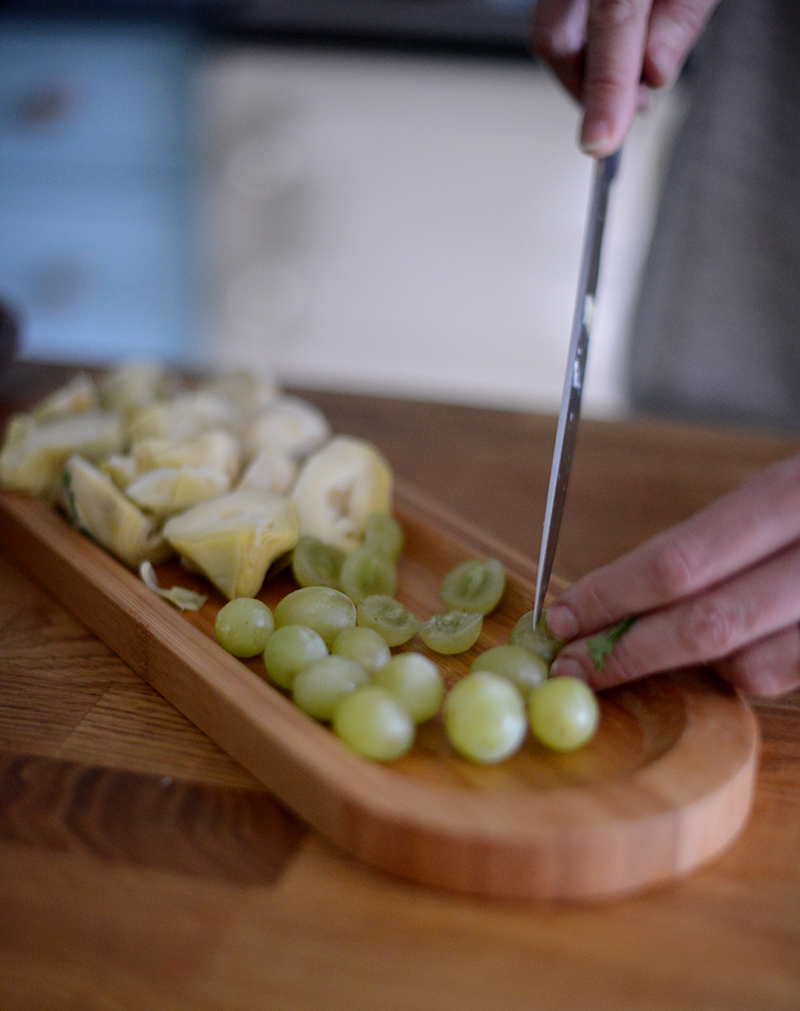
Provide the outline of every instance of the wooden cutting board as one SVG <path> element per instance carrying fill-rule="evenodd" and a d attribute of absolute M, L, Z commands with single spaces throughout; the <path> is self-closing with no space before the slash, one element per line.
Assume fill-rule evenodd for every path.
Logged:
<path fill-rule="evenodd" d="M 709 671 L 697 669 L 669 673 L 602 694 L 599 733 L 588 746 L 568 756 L 550 752 L 529 740 L 518 754 L 497 766 L 476 766 L 456 756 L 435 719 L 421 728 L 411 753 L 388 767 L 358 758 L 259 676 L 260 659 L 244 662 L 227 655 L 213 640 L 213 621 L 223 599 L 214 593 L 197 614 L 182 614 L 148 590 L 141 581 L 44 504 L 20 495 L 0 493 L 0 548 L 34 576 L 151 685 L 259 779 L 289 807 L 342 848 L 377 867 L 423 883 L 487 896 L 577 898 L 619 895 L 688 873 L 724 848 L 742 828 L 749 811 L 756 772 L 759 737 L 755 718 L 744 701 Z M 487 619 L 476 647 L 460 657 L 433 656 L 450 684 L 465 674 L 476 653 L 505 641 L 516 619 L 532 605 L 535 566 L 408 487 L 398 487 L 394 504 L 408 541 L 401 561 L 398 598 L 421 618 L 443 609 L 437 591 L 442 574 L 467 556 L 498 557 L 506 567 L 509 586 L 498 610 Z M 178 583 L 208 592 L 209 587 L 173 563 L 159 568 L 161 585 Z M 294 587 L 287 571 L 266 585 L 261 597 L 271 605 Z M 404 648 L 426 650 L 416 638 Z"/>

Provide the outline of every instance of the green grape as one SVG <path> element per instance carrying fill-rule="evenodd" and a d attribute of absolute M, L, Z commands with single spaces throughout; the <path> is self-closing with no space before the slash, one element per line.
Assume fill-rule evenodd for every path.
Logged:
<path fill-rule="evenodd" d="M 370 595 L 357 603 L 357 624 L 361 627 L 371 628 L 379 633 L 390 647 L 402 645 L 412 638 L 419 626 L 419 621 L 397 601 L 390 596 L 382 595 Z"/>
<path fill-rule="evenodd" d="M 332 645 L 331 653 L 348 657 L 357 661 L 371 674 L 386 664 L 390 660 L 391 654 L 388 646 L 380 634 L 372 629 L 363 627 L 356 627 L 347 629 L 338 634 Z"/>
<path fill-rule="evenodd" d="M 397 584 L 397 573 L 394 561 L 386 555 L 362 545 L 356 548 L 346 557 L 340 572 L 340 584 L 343 591 L 353 600 L 357 602 L 369 596 L 378 594 L 392 596 Z"/>
<path fill-rule="evenodd" d="M 544 681 L 548 675 L 548 665 L 542 657 L 532 653 L 520 646 L 509 644 L 491 648 L 481 653 L 472 663 L 471 671 L 484 670 L 506 677 L 515 684 L 523 698 L 527 698 L 532 688 Z"/>
<path fill-rule="evenodd" d="M 563 752 L 575 750 L 589 741 L 595 735 L 600 715 L 598 701 L 592 689 L 580 679 L 568 677 L 556 677 L 546 681 L 532 690 L 527 701 L 529 722 L 533 734 L 544 746 Z"/>
<path fill-rule="evenodd" d="M 440 587 L 440 597 L 450 609 L 471 612 L 479 612 L 484 615 L 494 610 L 501 599 L 505 586 L 505 572 L 501 563 L 494 559 L 483 561 L 479 559 L 468 559 L 449 571 L 442 580 Z"/>
<path fill-rule="evenodd" d="M 314 662 L 303 670 L 295 677 L 292 688 L 293 701 L 305 712 L 319 721 L 327 721 L 331 719 L 337 703 L 349 693 L 369 683 L 369 675 L 356 661 L 340 656 L 328 656 Z"/>
<path fill-rule="evenodd" d="M 358 689 L 345 697 L 336 707 L 333 718 L 333 729 L 339 738 L 358 754 L 379 761 L 390 761 L 400 757 L 409 749 L 414 740 L 415 730 L 413 721 L 391 693 L 377 686 L 366 686 Z"/>
<path fill-rule="evenodd" d="M 444 683 L 441 675 L 436 666 L 431 660 L 419 653 L 407 652 L 395 656 L 385 665 L 373 675 L 373 683 L 390 691 L 416 724 L 421 723 L 433 717 L 438 712 L 444 696 Z"/>
<path fill-rule="evenodd" d="M 546 625 L 546 612 L 542 613 L 536 629 L 533 628 L 533 611 L 528 611 L 517 622 L 510 633 L 509 640 L 511 644 L 518 645 L 543 658 L 549 667 L 563 643 L 552 635 Z"/>
<path fill-rule="evenodd" d="M 404 539 L 402 528 L 395 518 L 389 514 L 373 513 L 366 518 L 363 541 L 364 545 L 378 552 L 386 555 L 396 562 L 401 555 Z"/>
<path fill-rule="evenodd" d="M 482 613 L 469 613 L 461 611 L 451 611 L 444 615 L 435 615 L 420 626 L 419 633 L 423 641 L 431 650 L 443 654 L 454 654 L 464 652 L 473 646 L 479 637 L 482 627 L 483 617 Z"/>
<path fill-rule="evenodd" d="M 344 550 L 324 542 L 312 536 L 303 534 L 300 538 L 292 553 L 292 570 L 295 580 L 301 587 L 322 586 L 338 589 L 341 569 L 346 556 Z"/>
<path fill-rule="evenodd" d="M 226 650 L 234 656 L 242 658 L 254 656 L 262 652 L 275 624 L 272 613 L 264 603 L 254 598 L 242 597 L 231 600 L 220 609 L 215 620 L 215 640 Z"/>
<path fill-rule="evenodd" d="M 319 633 L 329 648 L 339 631 L 355 626 L 356 620 L 356 607 L 352 600 L 342 592 L 328 587 L 305 587 L 292 592 L 282 599 L 275 607 L 274 614 L 276 629 L 291 624 L 308 626 Z"/>
<path fill-rule="evenodd" d="M 469 674 L 451 689 L 444 700 L 443 713 L 445 731 L 452 746 L 465 757 L 477 762 L 490 763 L 501 761 L 518 750 L 526 734 L 527 726 L 523 701 L 515 686 L 506 678 L 486 671 L 477 671 Z"/>
<path fill-rule="evenodd" d="M 328 655 L 328 649 L 322 637 L 311 628 L 299 625 L 286 625 L 275 630 L 267 641 L 263 656 L 266 672 L 270 680 L 281 688 L 290 690 L 297 674 L 312 663 Z"/>

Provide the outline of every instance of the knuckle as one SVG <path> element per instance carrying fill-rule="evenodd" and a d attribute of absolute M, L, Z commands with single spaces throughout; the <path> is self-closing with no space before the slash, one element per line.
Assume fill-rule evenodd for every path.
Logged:
<path fill-rule="evenodd" d="M 698 577 L 703 567 L 703 561 L 699 548 L 684 538 L 674 538 L 660 548 L 649 558 L 648 573 L 653 592 L 659 601 L 667 601 L 679 599 L 690 594 L 696 588 Z"/>
<path fill-rule="evenodd" d="M 687 36 L 693 37 L 700 31 L 707 17 L 709 5 L 707 0 L 683 0 L 676 5 L 671 18 Z"/>
<path fill-rule="evenodd" d="M 800 686 L 800 629 L 796 626 L 736 651 L 714 665 L 718 673 L 726 680 L 744 692 L 763 698 L 781 695 Z"/>
<path fill-rule="evenodd" d="M 583 602 L 582 612 L 591 616 L 590 624 L 599 627 L 606 627 L 615 623 L 620 617 L 618 610 L 607 604 L 602 593 L 595 584 L 590 582 L 586 589 L 587 597 Z"/>
<path fill-rule="evenodd" d="M 701 598 L 692 603 L 684 620 L 678 625 L 683 644 L 692 660 L 709 660 L 722 657 L 731 652 L 740 644 L 749 624 L 747 609 L 741 601 L 719 595 Z"/>
<path fill-rule="evenodd" d="M 641 3 L 636 0 L 594 0 L 590 6 L 588 20 L 590 34 L 595 31 L 604 32 L 611 30 L 616 31 L 627 27 L 642 19 Z"/>

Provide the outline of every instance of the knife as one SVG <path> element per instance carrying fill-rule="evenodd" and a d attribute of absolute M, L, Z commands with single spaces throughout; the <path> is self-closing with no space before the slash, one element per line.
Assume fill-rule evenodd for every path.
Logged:
<path fill-rule="evenodd" d="M 550 475 L 540 551 L 533 612 L 533 627 L 537 628 L 549 582 L 563 510 L 579 420 L 585 370 L 599 271 L 602 242 L 610 185 L 618 171 L 621 151 L 598 160 L 594 164 L 592 187 L 566 371 Z"/>

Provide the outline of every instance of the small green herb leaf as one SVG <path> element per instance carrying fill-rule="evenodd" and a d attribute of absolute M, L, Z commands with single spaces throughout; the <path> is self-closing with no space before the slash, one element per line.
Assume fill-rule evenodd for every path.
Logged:
<path fill-rule="evenodd" d="M 608 630 L 593 637 L 588 641 L 588 648 L 590 657 L 596 670 L 601 670 L 605 656 L 611 653 L 614 645 L 629 629 L 636 619 L 637 615 L 629 615 L 622 619 L 619 623 Z"/>

